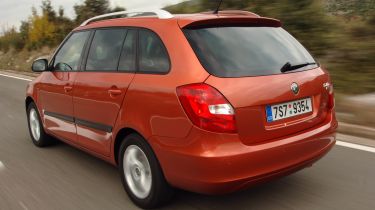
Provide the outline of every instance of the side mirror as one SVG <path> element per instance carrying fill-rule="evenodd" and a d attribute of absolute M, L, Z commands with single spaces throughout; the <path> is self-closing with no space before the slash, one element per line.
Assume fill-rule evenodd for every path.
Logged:
<path fill-rule="evenodd" d="M 34 61 L 32 65 L 32 71 L 37 72 L 42 72 L 47 70 L 48 68 L 48 60 L 46 59 L 38 59 Z"/>

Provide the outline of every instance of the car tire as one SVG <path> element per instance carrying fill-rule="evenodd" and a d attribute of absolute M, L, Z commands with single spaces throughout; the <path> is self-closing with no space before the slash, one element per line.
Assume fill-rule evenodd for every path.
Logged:
<path fill-rule="evenodd" d="M 27 110 L 27 115 L 29 132 L 33 143 L 38 147 L 43 147 L 51 145 L 54 141 L 53 140 L 44 130 L 43 124 L 41 120 L 39 112 L 35 104 L 33 102 L 28 105 Z"/>
<path fill-rule="evenodd" d="M 122 183 L 129 197 L 139 208 L 150 209 L 159 207 L 169 201 L 173 195 L 173 189 L 166 181 L 158 161 L 153 151 L 144 138 L 137 134 L 129 134 L 123 141 L 121 145 L 118 159 L 119 161 L 118 167 L 120 174 Z"/>

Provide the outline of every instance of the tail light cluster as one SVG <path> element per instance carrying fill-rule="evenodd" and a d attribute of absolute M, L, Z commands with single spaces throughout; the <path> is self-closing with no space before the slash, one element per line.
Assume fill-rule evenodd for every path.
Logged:
<path fill-rule="evenodd" d="M 193 124 L 202 129 L 214 132 L 227 133 L 236 133 L 237 131 L 235 119 L 235 115 L 234 110 L 232 106 L 227 100 L 219 91 L 212 87 L 206 84 L 191 84 L 178 87 L 177 92 L 178 97 L 187 115 L 193 123 Z"/>
<path fill-rule="evenodd" d="M 333 84 L 330 84 L 329 88 L 328 92 L 329 91 L 328 106 L 329 109 L 333 109 L 335 105 L 335 100 L 334 95 Z"/>

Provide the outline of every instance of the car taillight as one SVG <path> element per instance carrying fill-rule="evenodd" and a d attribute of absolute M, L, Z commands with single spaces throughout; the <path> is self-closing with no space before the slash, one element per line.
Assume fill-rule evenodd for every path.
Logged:
<path fill-rule="evenodd" d="M 202 129 L 214 132 L 227 133 L 235 133 L 237 132 L 235 120 L 235 115 L 234 110 L 230 103 L 226 99 L 219 91 L 212 87 L 206 84 L 191 84 L 189 85 L 181 86 L 177 88 L 177 94 L 180 101 L 187 115 L 193 123 L 195 125 Z"/>
<path fill-rule="evenodd" d="M 329 89 L 328 107 L 329 109 L 333 109 L 335 105 L 335 101 L 334 94 L 333 86 L 331 83 Z"/>

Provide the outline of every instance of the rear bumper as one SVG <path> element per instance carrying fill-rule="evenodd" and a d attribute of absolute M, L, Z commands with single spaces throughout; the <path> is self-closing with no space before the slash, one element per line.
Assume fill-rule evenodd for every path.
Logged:
<path fill-rule="evenodd" d="M 191 191 L 206 194 L 224 194 L 243 189 L 256 184 L 289 174 L 311 165 L 325 155 L 335 145 L 337 122 L 334 120 L 320 126 L 296 135 L 275 141 L 261 144 L 248 146 L 241 143 L 237 135 L 223 134 L 217 134 L 208 132 L 193 128 L 188 137 L 181 139 L 173 139 L 162 137 L 153 137 L 151 142 L 162 167 L 167 180 L 172 186 Z"/>

